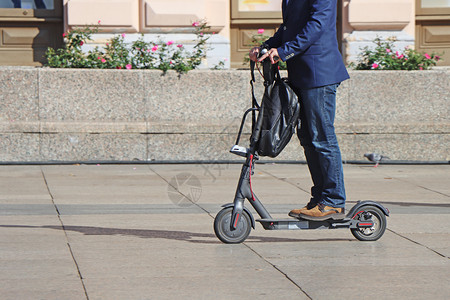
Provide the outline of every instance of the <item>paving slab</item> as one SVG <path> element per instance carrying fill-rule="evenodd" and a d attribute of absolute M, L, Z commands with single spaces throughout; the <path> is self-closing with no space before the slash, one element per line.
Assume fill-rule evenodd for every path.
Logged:
<path fill-rule="evenodd" d="M 33 204 L 50 203 L 51 198 L 49 194 L 40 166 L 0 166 L 0 204 Z"/>
<path fill-rule="evenodd" d="M 33 216 L 25 215 L 1 216 L 0 233 L 1 238 L 0 251 L 0 290 L 2 299 L 82 299 L 86 297 L 79 274 L 67 243 L 67 239 L 55 211 L 52 216 Z M 60 230 L 53 230 L 48 227 L 60 228 Z"/>
<path fill-rule="evenodd" d="M 149 204 L 153 198 L 159 203 L 167 198 L 167 183 L 156 174 L 150 171 L 148 167 L 144 165 L 126 165 L 118 168 L 113 165 L 77 165 L 73 166 L 46 166 L 42 167 L 44 173 L 55 202 L 59 204 L 121 204 L 136 203 Z M 160 194 L 155 194 L 156 191 L 160 191 Z"/>

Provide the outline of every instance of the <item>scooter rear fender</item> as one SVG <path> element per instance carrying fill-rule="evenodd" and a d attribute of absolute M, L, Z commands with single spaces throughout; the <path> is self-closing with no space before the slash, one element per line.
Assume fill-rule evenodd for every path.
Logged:
<path fill-rule="evenodd" d="M 255 229 L 255 221 L 253 216 L 251 212 L 245 207 L 243 207 L 243 209 L 246 213 L 247 212 L 251 219 L 252 224 L 252 228 Z M 234 203 L 229 203 L 221 206 L 224 208 L 233 207 L 234 207 Z"/>
<path fill-rule="evenodd" d="M 389 216 L 389 210 L 379 203 L 374 201 L 368 200 L 366 201 L 358 201 L 356 205 L 353 206 L 347 214 L 346 218 L 351 218 L 364 206 L 370 205 L 378 208 L 387 216 Z"/>

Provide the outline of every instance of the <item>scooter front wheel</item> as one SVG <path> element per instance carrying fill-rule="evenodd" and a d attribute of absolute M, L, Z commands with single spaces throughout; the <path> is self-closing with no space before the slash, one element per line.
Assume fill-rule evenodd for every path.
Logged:
<path fill-rule="evenodd" d="M 250 233 L 252 225 L 250 217 L 246 211 L 243 211 L 242 215 L 240 218 L 236 229 L 233 229 L 231 225 L 231 220 L 233 209 L 233 207 L 228 207 L 221 210 L 216 216 L 214 222 L 214 230 L 216 235 L 218 239 L 225 243 L 232 244 L 241 243 L 247 238 Z"/>
<path fill-rule="evenodd" d="M 369 205 L 365 206 L 362 206 L 359 210 L 352 218 L 362 222 L 367 221 L 373 221 L 373 226 L 369 228 L 356 228 L 350 229 L 354 237 L 361 241 L 374 241 L 379 239 L 384 234 L 386 227 L 387 221 L 384 213 L 378 208 L 374 206 Z"/>

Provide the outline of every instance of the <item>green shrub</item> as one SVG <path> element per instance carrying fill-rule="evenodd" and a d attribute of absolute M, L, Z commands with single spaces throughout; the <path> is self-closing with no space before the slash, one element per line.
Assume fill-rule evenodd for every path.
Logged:
<path fill-rule="evenodd" d="M 98 27 L 91 28 L 87 27 L 82 29 L 77 29 L 63 33 L 65 44 L 64 48 L 54 49 L 50 48 L 46 51 L 47 65 L 51 67 L 68 68 L 90 68 L 94 67 L 93 64 L 95 65 L 95 61 L 91 61 L 90 59 L 87 59 L 86 54 L 80 49 L 87 40 L 91 40 L 91 36 L 98 31 Z"/>
<path fill-rule="evenodd" d="M 83 44 L 93 39 L 91 35 L 98 32 L 98 26 L 87 26 L 83 28 L 76 28 L 63 34 L 65 43 L 64 47 L 57 49 L 49 48 L 46 52 L 47 66 L 57 68 L 87 68 L 110 69 L 158 69 L 163 71 L 174 70 L 180 73 L 185 73 L 190 70 L 198 68 L 202 61 L 206 56 L 208 48 L 206 43 L 211 36 L 210 28 L 205 21 L 192 23 L 196 37 L 196 43 L 192 51 L 188 52 L 182 44 L 175 44 L 174 41 L 163 42 L 161 39 L 156 42 L 148 42 L 144 41 L 143 35 L 129 46 L 124 42 L 125 34 L 117 35 L 110 39 L 104 48 L 96 47 L 86 53 L 82 51 Z"/>
<path fill-rule="evenodd" d="M 387 40 L 382 40 L 379 36 L 372 41 L 376 44 L 375 49 L 370 49 L 366 47 L 362 49 L 363 51 L 359 56 L 357 64 L 351 63 L 349 66 L 357 70 L 424 70 L 431 69 L 432 65 L 434 67 L 441 57 L 435 54 L 421 53 L 413 49 L 406 47 L 403 52 L 393 50 L 394 48 L 395 37 L 392 37 Z"/>

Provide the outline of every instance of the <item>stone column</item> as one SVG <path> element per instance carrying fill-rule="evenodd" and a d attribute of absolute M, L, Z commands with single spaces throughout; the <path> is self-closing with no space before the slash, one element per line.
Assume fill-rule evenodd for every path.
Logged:
<path fill-rule="evenodd" d="M 344 52 L 345 59 L 347 63 L 355 61 L 362 48 L 366 46 L 375 46 L 371 41 L 378 36 L 384 39 L 395 36 L 397 40 L 395 44 L 398 50 L 402 50 L 407 46 L 414 46 L 415 14 L 415 4 L 413 0 L 343 0 L 343 18 L 344 22 L 343 26 L 345 51 Z"/>

